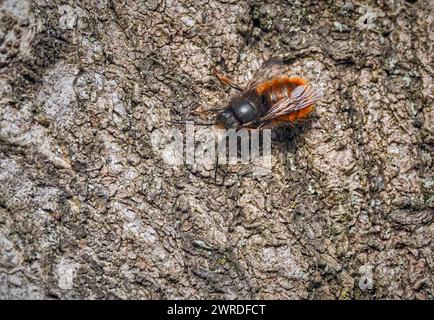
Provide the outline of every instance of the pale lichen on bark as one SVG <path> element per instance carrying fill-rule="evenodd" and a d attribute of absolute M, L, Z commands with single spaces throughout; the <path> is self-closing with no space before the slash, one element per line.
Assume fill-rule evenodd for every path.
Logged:
<path fill-rule="evenodd" d="M 433 299 L 433 151 L 434 141 L 433 84 L 433 17 L 431 1 L 296 1 L 216 1 L 212 0 L 84 1 L 3 0 L 0 7 L 0 299 L 35 298 L 227 298 L 342 298 L 407 298 Z M 244 84 L 265 59 L 275 55 L 284 56 L 294 72 L 299 73 L 323 89 L 325 95 L 312 118 L 298 134 L 281 128 L 273 133 L 273 169 L 270 177 L 260 178 L 249 175 L 244 165 L 227 169 L 224 183 L 214 181 L 214 171 L 188 166 L 167 166 L 155 144 L 166 143 L 164 136 L 155 134 L 171 120 L 190 118 L 193 109 L 221 107 L 233 93 L 218 86 L 212 71 L 218 69 Z"/>

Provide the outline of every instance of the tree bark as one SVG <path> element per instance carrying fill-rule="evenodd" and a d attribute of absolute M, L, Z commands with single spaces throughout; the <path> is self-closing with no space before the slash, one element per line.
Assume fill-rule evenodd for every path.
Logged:
<path fill-rule="evenodd" d="M 3 0 L 0 7 L 0 299 L 40 298 L 171 299 L 177 298 L 370 299 L 433 299 L 433 158 L 434 134 L 433 89 L 433 9 L 431 1 L 327 1 L 244 1 L 232 0 L 58 1 Z M 302 75 L 325 93 L 313 116 L 299 131 L 288 128 L 274 130 L 272 141 L 273 166 L 271 175 L 259 177 L 249 174 L 249 165 L 234 165 L 221 168 L 215 181 L 213 169 L 187 165 L 173 166 L 164 161 L 164 146 L 171 142 L 163 135 L 169 120 L 200 119 L 192 111 L 223 107 L 235 93 L 220 86 L 212 73 L 216 69 L 244 85 L 265 59 L 283 55 L 293 73 Z"/>

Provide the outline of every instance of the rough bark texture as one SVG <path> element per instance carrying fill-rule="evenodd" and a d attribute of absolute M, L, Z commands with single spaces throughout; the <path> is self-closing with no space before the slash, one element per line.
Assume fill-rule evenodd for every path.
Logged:
<path fill-rule="evenodd" d="M 101 1 L 2 0 L 0 12 L 0 299 L 32 298 L 243 298 L 312 299 L 433 298 L 433 149 L 434 145 L 432 1 L 293 1 L 183 0 Z M 160 132 L 168 120 L 188 118 L 195 107 L 210 108 L 222 106 L 234 92 L 220 87 L 211 73 L 215 67 L 244 84 L 263 61 L 273 55 L 285 55 L 292 69 L 324 89 L 325 95 L 312 118 L 297 135 L 288 128 L 275 131 L 273 141 L 273 175 L 261 179 L 248 174 L 249 166 L 225 167 L 226 179 L 214 181 L 214 171 L 192 166 L 167 166 L 155 145 L 168 143 Z"/>

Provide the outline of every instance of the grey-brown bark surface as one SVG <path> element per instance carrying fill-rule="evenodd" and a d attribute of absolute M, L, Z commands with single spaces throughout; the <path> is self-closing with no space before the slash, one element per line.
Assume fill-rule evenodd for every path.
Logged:
<path fill-rule="evenodd" d="M 0 298 L 408 298 L 433 299 L 433 149 L 434 143 L 432 25 L 432 3 L 428 1 L 236 1 L 193 0 L 98 1 L 2 0 L 0 10 Z M 247 174 L 249 166 L 225 167 L 226 180 L 214 182 L 214 171 L 187 166 L 167 166 L 155 145 L 168 143 L 158 131 L 168 125 L 164 120 L 186 119 L 197 105 L 205 109 L 222 106 L 234 92 L 219 87 L 212 73 L 215 67 L 244 84 L 263 61 L 273 55 L 285 55 L 292 69 L 323 88 L 325 94 L 309 124 L 294 138 L 290 130 L 277 131 L 273 139 L 273 175 L 260 178 Z"/>

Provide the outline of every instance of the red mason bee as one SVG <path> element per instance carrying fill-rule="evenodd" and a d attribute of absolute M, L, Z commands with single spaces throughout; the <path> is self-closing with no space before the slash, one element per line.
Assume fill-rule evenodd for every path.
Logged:
<path fill-rule="evenodd" d="M 259 129 L 270 128 L 285 122 L 293 123 L 299 121 L 308 117 L 314 109 L 314 103 L 320 99 L 322 95 L 320 91 L 316 90 L 304 79 L 300 77 L 287 75 L 281 58 L 271 58 L 262 65 L 244 89 L 223 76 L 217 74 L 219 80 L 239 91 L 239 94 L 232 99 L 226 108 L 223 109 L 216 117 L 215 123 L 218 127 L 227 129 L 231 128 L 238 129 L 244 128 L 249 129 Z"/>

